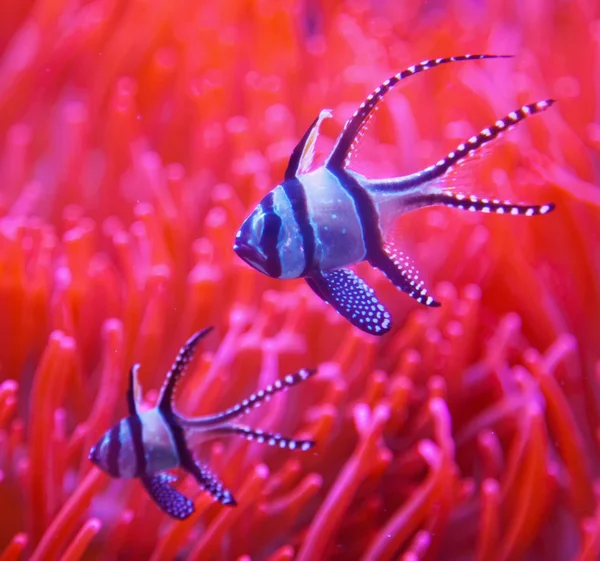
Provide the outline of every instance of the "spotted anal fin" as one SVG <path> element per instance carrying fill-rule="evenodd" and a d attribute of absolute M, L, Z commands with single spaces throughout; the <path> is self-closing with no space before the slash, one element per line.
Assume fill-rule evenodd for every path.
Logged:
<path fill-rule="evenodd" d="M 431 307 L 439 307 L 440 303 L 430 296 L 423 280 L 419 279 L 419 274 L 409 257 L 399 250 L 391 243 L 388 242 L 384 244 L 384 252 L 369 261 L 373 266 L 381 270 L 396 287 L 421 304 Z"/>
<path fill-rule="evenodd" d="M 373 289 L 366 284 L 364 280 L 349 269 L 339 269 L 333 271 L 321 273 L 305 277 L 308 284 L 318 296 L 335 308 L 338 313 L 348 320 L 351 324 L 367 333 L 375 335 L 382 335 L 388 332 L 391 327 L 391 318 L 389 313 L 376 297 Z"/>
<path fill-rule="evenodd" d="M 185 371 L 187 365 L 193 357 L 195 351 L 199 341 L 213 329 L 211 326 L 195 333 L 183 346 L 180 350 L 167 376 L 158 399 L 157 404 L 158 409 L 164 414 L 169 415 L 173 413 L 173 401 L 174 393 L 177 383 Z"/>
<path fill-rule="evenodd" d="M 195 511 L 193 502 L 178 491 L 171 487 L 170 483 L 176 479 L 172 476 L 167 474 L 159 474 L 154 476 L 143 475 L 140 479 L 153 500 L 163 511 L 172 517 L 179 520 L 183 520 L 189 517 Z"/>
<path fill-rule="evenodd" d="M 135 363 L 131 368 L 129 374 L 129 383 L 126 396 L 128 411 L 131 416 L 138 416 L 138 406 L 141 401 L 141 387 L 138 380 L 138 372 L 140 365 Z"/>
<path fill-rule="evenodd" d="M 220 435 L 236 435 L 241 436 L 249 440 L 267 444 L 271 446 L 278 447 L 284 449 L 293 450 L 306 451 L 315 446 L 315 442 L 311 440 L 299 440 L 283 436 L 279 434 L 263 431 L 259 429 L 252 429 L 244 427 L 230 425 L 228 426 L 219 427 L 209 431 L 211 435 L 217 436 Z"/>
<path fill-rule="evenodd" d="M 189 457 L 182 459 L 182 467 L 191 474 L 202 488 L 212 495 L 215 500 L 224 505 L 231 506 L 236 506 L 237 504 L 232 494 L 224 485 L 216 475 L 205 465 L 195 460 L 190 453 Z"/>
<path fill-rule="evenodd" d="M 180 466 L 193 476 L 201 487 L 211 494 L 214 498 L 222 504 L 235 506 L 236 502 L 230 491 L 226 489 L 222 482 L 210 470 L 207 466 L 197 461 L 188 444 L 187 434 L 188 433 L 184 423 L 186 419 L 178 415 L 173 415 L 169 418 L 170 422 L 171 435 L 173 439 L 179 460 Z"/>
<path fill-rule="evenodd" d="M 308 172 L 314 158 L 315 146 L 321 124 L 324 119 L 332 117 L 332 112 L 328 109 L 323 109 L 307 130 L 300 141 L 295 147 L 289 160 L 287 168 L 284 177 L 285 180 L 293 179 L 297 176 Z"/>
<path fill-rule="evenodd" d="M 433 59 L 424 61 L 416 65 L 411 66 L 386 80 L 370 94 L 346 123 L 342 132 L 338 138 L 335 146 L 328 159 L 326 166 L 331 169 L 340 169 L 349 164 L 355 144 L 371 117 L 378 104 L 390 90 L 396 86 L 401 80 L 424 71 L 446 63 L 474 60 L 502 58 L 508 58 L 512 55 L 465 54 L 465 55 Z"/>

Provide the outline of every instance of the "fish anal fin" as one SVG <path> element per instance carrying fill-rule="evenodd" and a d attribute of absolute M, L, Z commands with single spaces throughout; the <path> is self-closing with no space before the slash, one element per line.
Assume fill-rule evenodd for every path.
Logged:
<path fill-rule="evenodd" d="M 394 244 L 387 241 L 384 245 L 382 254 L 371 260 L 370 263 L 375 267 L 381 270 L 396 287 L 407 294 L 421 304 L 431 307 L 439 307 L 440 303 L 430 296 L 424 282 L 420 276 L 411 259 L 403 252 L 398 250 Z"/>
<path fill-rule="evenodd" d="M 194 459 L 191 454 L 186 458 L 182 460 L 182 467 L 191 474 L 202 488 L 212 495 L 214 499 L 224 505 L 236 507 L 237 503 L 231 492 L 227 489 L 218 477 L 205 465 Z"/>
<path fill-rule="evenodd" d="M 170 485 L 176 478 L 168 474 L 159 474 L 154 476 L 149 476 L 145 475 L 141 477 L 141 481 L 154 502 L 166 513 L 172 517 L 179 520 L 184 520 L 194 513 L 194 505 L 192 501 Z"/>
<path fill-rule="evenodd" d="M 367 333 L 380 336 L 388 332 L 391 327 L 391 318 L 389 313 L 377 298 L 372 288 L 367 285 L 365 281 L 352 271 L 348 269 L 338 269 L 333 271 L 325 272 L 305 277 L 308 284 L 318 296 L 334 307 L 338 313 L 348 320 L 351 324 Z"/>

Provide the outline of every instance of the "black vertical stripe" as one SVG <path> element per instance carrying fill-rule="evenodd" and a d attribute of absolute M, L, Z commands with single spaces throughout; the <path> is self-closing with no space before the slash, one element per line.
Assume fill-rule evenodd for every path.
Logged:
<path fill-rule="evenodd" d="M 109 473 L 115 477 L 120 477 L 119 459 L 121 448 L 120 423 L 113 427 L 109 432 L 108 438 L 107 465 Z"/>
<path fill-rule="evenodd" d="M 147 460 L 146 462 L 145 450 L 142 431 L 142 422 L 138 414 L 134 415 L 130 415 L 127 419 L 131 435 L 134 451 L 136 465 L 135 466 L 135 476 L 141 476 L 146 474 Z"/>
<path fill-rule="evenodd" d="M 274 207 L 273 192 L 270 192 L 261 202 L 261 208 L 265 218 L 265 222 L 263 231 L 260 242 L 260 247 L 266 258 L 265 268 L 268 275 L 278 279 L 281 275 L 281 264 L 277 247 L 278 238 L 281 228 L 282 222 Z"/>
<path fill-rule="evenodd" d="M 305 260 L 305 266 L 301 276 L 305 276 L 312 267 L 315 253 L 316 245 L 314 229 L 310 221 L 305 187 L 297 177 L 283 182 L 283 189 L 290 202 L 294 218 L 300 230 L 304 252 Z"/>
<path fill-rule="evenodd" d="M 329 171 L 334 175 L 353 201 L 356 212 L 361 228 L 363 241 L 366 252 L 365 258 L 369 260 L 381 254 L 383 245 L 383 241 L 379 226 L 379 215 L 374 202 L 367 191 L 354 177 L 343 170 L 338 168 L 329 168 Z"/>
<path fill-rule="evenodd" d="M 175 448 L 175 453 L 178 459 L 179 463 L 187 469 L 189 465 L 194 463 L 193 455 L 188 446 L 185 436 L 185 431 L 176 420 L 175 416 L 171 413 L 165 413 L 161 415 L 171 433 Z"/>

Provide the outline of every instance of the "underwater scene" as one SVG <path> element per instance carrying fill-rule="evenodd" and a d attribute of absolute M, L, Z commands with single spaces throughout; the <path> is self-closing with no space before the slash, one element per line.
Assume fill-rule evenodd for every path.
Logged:
<path fill-rule="evenodd" d="M 195 561 L 599 561 L 600 557 L 600 2 L 584 0 L 18 0 L 0 9 L 0 561 Z"/>

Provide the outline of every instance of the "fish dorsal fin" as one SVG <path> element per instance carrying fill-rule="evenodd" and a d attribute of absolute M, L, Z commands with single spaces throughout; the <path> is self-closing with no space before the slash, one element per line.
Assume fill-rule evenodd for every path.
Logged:
<path fill-rule="evenodd" d="M 330 109 L 323 109 L 307 130 L 300 141 L 296 146 L 289 160 L 287 168 L 284 176 L 285 180 L 292 179 L 300 175 L 308 172 L 314 158 L 316 141 L 318 137 L 320 127 L 324 119 L 333 117 Z"/>
<path fill-rule="evenodd" d="M 129 385 L 127 393 L 127 402 L 129 415 L 134 416 L 139 414 L 138 407 L 141 402 L 141 387 L 138 380 L 138 372 L 140 365 L 135 363 L 131 368 L 129 374 Z"/>
<path fill-rule="evenodd" d="M 356 142 L 360 137 L 363 130 L 370 120 L 377 105 L 392 88 L 405 78 L 446 63 L 473 60 L 500 58 L 507 58 L 512 55 L 465 54 L 466 55 L 426 60 L 407 69 L 387 79 L 366 98 L 346 124 L 335 145 L 327 161 L 326 166 L 331 169 L 341 169 L 349 164 Z"/>
<path fill-rule="evenodd" d="M 180 350 L 167 376 L 158 399 L 157 406 L 162 413 L 171 414 L 173 411 L 173 400 L 175 388 L 179 380 L 184 373 L 187 365 L 192 358 L 199 341 L 213 329 L 211 326 L 195 333 L 183 346 Z"/>

